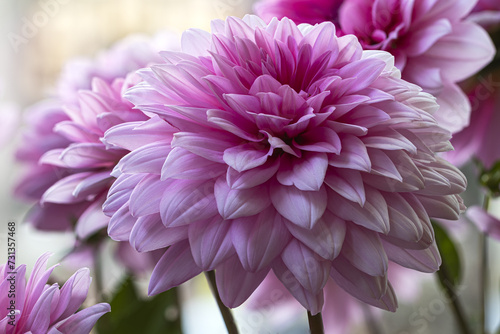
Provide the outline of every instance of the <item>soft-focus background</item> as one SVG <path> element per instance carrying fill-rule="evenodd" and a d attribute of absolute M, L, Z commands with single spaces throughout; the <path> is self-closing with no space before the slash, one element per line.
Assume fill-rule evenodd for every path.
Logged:
<path fill-rule="evenodd" d="M 251 11 L 252 0 L 42 0 L 0 0 L 0 112 L 11 113 L 16 109 L 21 110 L 33 103 L 51 94 L 62 66 L 66 60 L 78 56 L 91 57 L 117 40 L 131 33 L 143 33 L 152 34 L 160 29 L 168 29 L 179 33 L 190 27 L 208 29 L 211 18 L 224 18 L 228 15 L 242 16 Z M 0 262 L 6 262 L 6 226 L 9 221 L 16 221 L 17 263 L 26 263 L 30 269 L 39 255 L 46 251 L 56 252 L 51 262 L 58 262 L 64 253 L 72 244 L 72 235 L 51 234 L 35 232 L 22 222 L 29 206 L 15 200 L 11 194 L 11 189 L 20 172 L 20 166 L 13 161 L 14 147 L 19 138 L 22 121 L 11 117 L 9 122 L 0 124 L 0 139 L 8 135 L 8 140 L 0 148 Z M 375 316 L 384 333 L 455 333 L 449 301 L 437 287 L 434 275 L 424 275 L 423 287 L 412 279 L 396 293 L 400 295 L 409 295 L 416 299 L 415 303 L 407 304 L 403 300 L 397 314 L 385 314 L 380 318 Z M 184 303 L 183 318 L 185 333 L 224 333 L 223 323 L 202 276 L 182 288 Z M 241 308 L 236 311 L 241 334 L 264 333 L 275 333 L 279 329 L 281 333 L 306 333 L 305 311 L 302 318 L 289 317 L 290 309 L 271 308 L 263 311 L 251 311 Z M 466 302 L 466 310 L 470 312 L 477 307 L 478 286 L 475 273 L 478 264 L 475 260 L 477 237 L 465 219 L 454 234 L 464 243 L 460 253 L 464 260 L 465 275 L 460 295 Z M 497 327 L 500 311 L 497 301 L 493 300 L 489 318 L 490 328 Z M 492 262 L 498 262 L 499 244 L 490 241 Z M 111 289 L 119 274 L 119 268 L 112 268 L 113 272 L 106 280 Z M 62 278 L 72 270 L 60 268 L 56 271 Z M 492 266 L 493 276 L 499 282 L 500 272 Z M 472 188 L 469 195 L 469 202 L 477 201 Z M 369 333 L 368 329 L 360 324 L 358 333 Z M 494 286 L 493 295 L 498 295 L 498 286 Z M 141 285 L 147 287 L 147 277 Z"/>

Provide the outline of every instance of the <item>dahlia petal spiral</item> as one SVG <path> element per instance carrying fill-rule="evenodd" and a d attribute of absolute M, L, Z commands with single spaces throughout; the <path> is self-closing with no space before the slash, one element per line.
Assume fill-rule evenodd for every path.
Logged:
<path fill-rule="evenodd" d="M 104 142 L 109 146 L 129 148 L 132 143 L 139 143 L 117 166 L 113 174 L 119 176 L 109 193 L 103 209 L 113 222 L 107 231 L 113 239 L 129 240 L 139 250 L 144 250 L 143 240 L 153 240 L 157 248 L 170 246 L 156 266 L 150 282 L 150 293 L 155 294 L 180 284 L 203 271 L 215 270 L 222 299 L 231 308 L 244 302 L 269 271 L 273 271 L 282 283 L 302 305 L 313 313 L 321 311 L 324 301 L 323 290 L 328 281 L 333 281 L 356 298 L 381 308 L 393 310 L 397 307 L 396 295 L 387 278 L 389 261 L 424 272 L 437 270 L 440 260 L 429 218 L 456 218 L 464 206 L 458 194 L 465 189 L 466 181 L 461 172 L 435 154 L 449 149 L 450 133 L 439 126 L 431 113 L 438 108 L 434 98 L 415 85 L 402 80 L 391 55 L 382 51 L 365 51 L 353 36 L 337 37 L 334 25 L 329 22 L 313 26 L 297 25 L 288 19 L 273 20 L 267 25 L 252 15 L 243 19 L 231 18 L 213 23 L 212 34 L 189 30 L 183 37 L 182 52 L 162 54 L 166 62 L 140 71 L 144 81 L 124 94 L 138 108 L 155 116 L 141 125 L 113 127 L 105 133 Z M 157 129 L 170 124 L 174 130 L 147 134 L 140 127 L 152 125 Z M 142 170 L 143 162 L 151 155 L 155 168 Z M 147 237 L 150 227 L 159 235 Z"/>

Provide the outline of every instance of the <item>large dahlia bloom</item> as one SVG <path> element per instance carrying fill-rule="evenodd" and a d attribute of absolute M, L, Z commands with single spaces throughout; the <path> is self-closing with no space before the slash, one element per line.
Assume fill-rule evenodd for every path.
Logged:
<path fill-rule="evenodd" d="M 26 163 L 29 168 L 27 173 L 20 181 L 15 192 L 21 197 L 38 202 L 29 214 L 28 221 L 38 229 L 55 231 L 74 230 L 79 240 L 84 240 L 108 226 L 109 218 L 102 213 L 102 206 L 109 188 L 115 179 L 110 174 L 116 164 L 128 151 L 121 149 L 107 149 L 100 139 L 106 130 L 117 124 L 150 119 L 140 111 L 133 109 L 133 105 L 122 98 L 122 93 L 141 79 L 132 72 L 151 63 L 161 61 L 157 49 L 177 49 L 173 37 L 169 35 L 159 35 L 164 37 L 160 45 L 157 39 L 148 40 L 144 38 L 132 37 L 120 42 L 107 53 L 101 54 L 90 71 L 86 68 L 71 74 L 74 82 L 70 80 L 68 69 L 75 68 L 74 64 L 68 67 L 60 82 L 67 83 L 66 90 L 61 83 L 57 98 L 39 103 L 27 113 L 28 129 L 24 136 L 24 142 L 17 153 L 18 159 Z M 139 262 L 137 258 L 129 260 L 130 267 L 137 267 L 138 263 L 145 266 L 148 261 L 144 257 Z M 119 246 L 119 254 L 129 253 L 127 243 Z M 85 251 L 85 243 L 79 243 L 77 249 Z M 121 256 L 125 259 L 131 256 Z M 80 76 L 83 80 L 77 81 Z"/>
<path fill-rule="evenodd" d="M 163 52 L 164 63 L 139 72 L 145 80 L 125 94 L 140 110 L 158 115 L 144 123 L 127 123 L 108 129 L 104 140 L 111 146 L 118 146 L 132 151 L 116 166 L 115 175 L 121 174 L 111 188 L 104 209 L 112 218 L 108 232 L 116 240 L 129 240 L 140 252 L 170 246 L 156 265 L 151 278 L 149 293 L 155 294 L 177 285 L 204 271 L 214 269 L 223 302 L 230 307 L 241 305 L 271 269 L 298 301 L 313 313 L 319 312 L 323 304 L 323 288 L 329 279 L 354 296 L 377 307 L 394 310 L 397 303 L 393 290 L 387 279 L 387 262 L 392 261 L 413 269 L 428 272 L 436 271 L 441 261 L 434 240 L 429 217 L 456 219 L 463 206 L 458 194 L 465 189 L 465 177 L 455 168 L 434 153 L 450 149 L 449 132 L 438 126 L 431 113 L 438 109 L 435 99 L 416 86 L 401 79 L 389 52 L 365 51 L 353 35 L 337 37 L 333 23 L 296 26 L 290 19 L 274 20 L 267 25 L 254 15 L 242 19 L 230 17 L 225 21 L 213 21 L 212 33 L 189 29 L 182 37 L 182 52 Z"/>
<path fill-rule="evenodd" d="M 57 283 L 51 285 L 47 284 L 48 280 L 55 266 L 46 269 L 49 254 L 44 254 L 37 261 L 27 283 L 25 279 L 26 265 L 21 265 L 14 270 L 9 263 L 0 265 L 0 332 L 7 334 L 20 334 L 24 333 L 43 334 L 89 334 L 96 322 L 101 316 L 110 311 L 110 306 L 106 303 L 97 304 L 79 311 L 78 310 L 87 297 L 91 279 L 87 268 L 80 269 L 67 280 L 64 285 L 60 288 Z"/>
<path fill-rule="evenodd" d="M 355 34 L 365 49 L 388 51 L 395 56 L 396 67 L 402 71 L 403 79 L 418 85 L 428 92 L 438 97 L 439 111 L 435 116 L 439 123 L 454 133 L 467 126 L 470 112 L 470 105 L 466 96 L 456 84 L 474 74 L 491 61 L 495 49 L 487 33 L 479 26 L 464 19 L 478 1 L 434 0 L 410 1 L 378 0 L 343 0 L 337 14 L 328 14 L 338 18 L 337 26 L 339 34 Z M 257 13 L 264 16 L 268 6 L 277 17 L 289 16 L 289 12 L 298 9 L 293 7 L 293 2 L 280 2 L 281 13 L 273 1 L 265 1 L 256 7 Z M 315 7 L 316 2 L 323 6 L 323 1 L 310 1 L 309 6 Z M 308 23 L 315 23 L 325 15 L 311 19 Z M 338 6 L 338 1 L 331 0 L 332 5 Z"/>

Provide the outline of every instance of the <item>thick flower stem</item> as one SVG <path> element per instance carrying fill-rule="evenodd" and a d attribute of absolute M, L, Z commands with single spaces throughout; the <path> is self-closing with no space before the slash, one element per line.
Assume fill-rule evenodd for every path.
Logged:
<path fill-rule="evenodd" d="M 480 231 L 479 250 L 481 258 L 480 265 L 480 275 L 479 279 L 480 289 L 480 334 L 486 334 L 486 311 L 488 283 L 488 237 L 485 233 Z M 488 192 L 485 196 L 483 206 L 485 212 L 488 212 L 491 196 Z"/>
<path fill-rule="evenodd" d="M 216 283 L 215 274 L 214 270 L 213 271 L 205 272 L 205 274 L 209 283 L 212 292 L 215 298 L 227 329 L 228 334 L 237 334 L 239 333 L 237 328 L 236 323 L 231 312 L 229 308 L 226 307 L 222 301 L 218 292 Z"/>
<path fill-rule="evenodd" d="M 311 334 L 324 334 L 324 329 L 322 317 L 321 313 L 319 313 L 315 315 L 312 315 L 309 311 L 307 312 L 310 331 Z"/>

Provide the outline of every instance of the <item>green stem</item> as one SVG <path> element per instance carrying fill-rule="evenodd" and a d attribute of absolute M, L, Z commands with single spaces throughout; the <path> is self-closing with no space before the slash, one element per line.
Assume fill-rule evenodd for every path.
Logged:
<path fill-rule="evenodd" d="M 486 306 L 487 302 L 488 278 L 488 238 L 486 234 L 480 231 L 479 244 L 479 251 L 481 256 L 480 267 L 480 277 L 479 281 L 480 295 L 480 334 L 486 334 Z M 483 209 L 488 212 L 491 196 L 489 192 L 484 197 Z"/>
<path fill-rule="evenodd" d="M 307 311 L 308 319 L 309 326 L 311 334 L 324 334 L 324 329 L 322 317 L 321 312 L 317 313 L 316 315 L 312 315 L 309 311 Z"/>
<path fill-rule="evenodd" d="M 448 269 L 444 262 L 439 271 L 437 271 L 437 275 L 449 298 L 452 304 L 452 309 L 459 326 L 458 325 L 460 333 L 465 334 L 472 334 L 468 325 L 466 321 L 466 316 L 457 294 L 454 287 L 452 278 L 448 271 Z"/>
<path fill-rule="evenodd" d="M 214 271 L 205 272 L 206 277 L 216 301 L 222 316 L 228 332 L 228 334 L 237 334 L 239 333 L 237 328 L 236 323 L 230 310 L 230 309 L 225 306 L 221 299 L 217 289 L 216 280 Z"/>
<path fill-rule="evenodd" d="M 104 292 L 104 287 L 102 273 L 102 261 L 100 256 L 99 255 L 99 250 L 98 250 L 94 252 L 94 275 L 96 291 L 96 298 L 98 302 L 101 302 L 106 300 Z"/>

